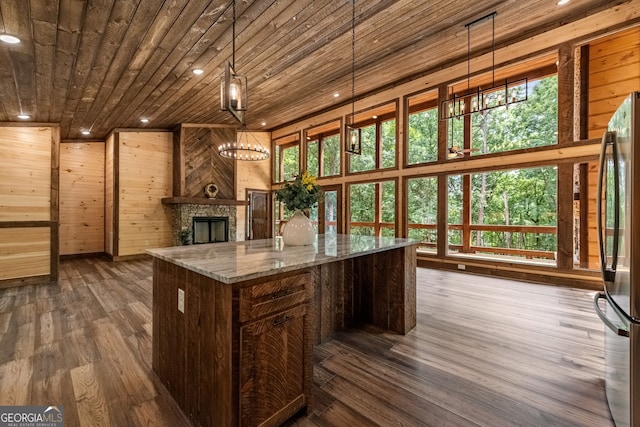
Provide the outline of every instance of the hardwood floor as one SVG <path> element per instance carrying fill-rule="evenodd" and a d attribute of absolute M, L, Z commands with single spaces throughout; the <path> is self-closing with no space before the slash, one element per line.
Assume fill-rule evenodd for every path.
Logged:
<path fill-rule="evenodd" d="M 456 273 L 418 269 L 418 326 L 405 337 L 384 332 L 368 327 L 339 334 L 335 339 L 314 348 L 314 412 L 286 423 L 290 426 L 505 426 L 613 426 L 605 402 L 603 376 L 603 327 L 591 307 L 593 292 L 523 283 Z M 112 263 L 104 259 L 72 259 L 62 261 L 58 285 L 0 289 L 0 405 L 64 405 L 65 426 L 188 426 L 188 422 L 151 370 L 151 261 L 143 260 Z"/>

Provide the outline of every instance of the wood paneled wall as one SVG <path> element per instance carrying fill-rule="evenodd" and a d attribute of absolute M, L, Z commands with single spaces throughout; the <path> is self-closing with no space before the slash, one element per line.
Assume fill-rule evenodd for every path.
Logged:
<path fill-rule="evenodd" d="M 228 125 L 212 125 L 182 124 L 176 132 L 176 136 L 174 140 L 174 171 L 175 177 L 173 191 L 173 197 L 204 197 L 204 187 L 210 183 L 215 183 L 219 190 L 216 199 L 234 199 L 236 194 L 235 189 L 235 160 L 224 158 L 218 155 L 217 147 L 223 143 L 233 141 L 235 133 L 235 127 Z"/>
<path fill-rule="evenodd" d="M 619 106 L 624 98 L 632 92 L 640 90 L 640 29 L 638 27 L 601 39 L 590 44 L 589 53 L 589 138 L 600 138 L 605 130 L 612 115 Z"/>
<path fill-rule="evenodd" d="M 173 136 L 171 132 L 117 132 L 117 167 L 113 168 L 118 172 L 116 183 L 117 201 L 117 233 L 118 250 L 116 255 L 120 257 L 125 256 L 143 254 L 146 248 L 171 246 L 171 209 L 160 202 L 163 197 L 172 197 L 172 154 Z"/>
<path fill-rule="evenodd" d="M 104 218 L 105 206 L 104 202 L 105 188 L 104 178 L 105 168 L 105 142 L 74 143 L 61 143 L 60 152 L 60 255 L 95 253 L 100 253 L 104 251 L 104 243 L 105 223 Z"/>
<path fill-rule="evenodd" d="M 628 95 L 634 91 L 640 91 L 640 27 L 614 34 L 589 44 L 588 97 L 588 132 L 589 138 L 601 138 L 607 127 L 612 115 Z M 597 236 L 596 207 L 598 171 L 599 166 L 597 162 L 589 163 L 589 199 L 588 220 L 589 246 L 588 250 L 589 268 L 594 269 L 600 269 L 599 250 Z"/>
<path fill-rule="evenodd" d="M 237 177 L 236 184 L 236 200 L 246 200 L 247 195 L 245 190 L 270 190 L 271 186 L 271 181 L 270 160 L 264 160 L 262 161 L 240 161 L 236 162 L 236 173 Z M 237 220 L 236 237 L 237 241 L 246 240 L 247 224 L 247 206 L 238 206 L 237 211 Z M 267 132 L 251 132 L 264 147 L 270 147 L 271 143 L 271 134 Z"/>
<path fill-rule="evenodd" d="M 8 280 L 0 286 L 11 286 L 10 280 L 43 276 L 56 280 L 58 252 L 57 244 L 58 224 L 57 174 L 58 170 L 59 128 L 49 126 L 1 126 L 0 131 L 0 282 Z"/>

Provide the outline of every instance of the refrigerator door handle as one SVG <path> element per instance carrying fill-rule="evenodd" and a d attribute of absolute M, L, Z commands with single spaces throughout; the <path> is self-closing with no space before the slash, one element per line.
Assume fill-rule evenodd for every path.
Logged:
<path fill-rule="evenodd" d="M 602 274 L 605 282 L 615 282 L 615 277 L 618 257 L 619 227 L 619 180 L 618 157 L 615 133 L 607 131 L 603 136 L 602 149 L 600 157 L 600 161 L 597 192 L 597 226 L 599 238 L 599 248 Z M 605 186 L 603 184 L 607 145 L 612 147 L 614 173 L 614 229 L 612 250 L 613 250 L 611 267 L 607 263 L 605 246 L 606 244 L 606 228 L 603 223 L 604 218 L 603 214 L 604 208 L 602 205 L 604 197 Z"/>
<path fill-rule="evenodd" d="M 594 301 L 594 307 L 597 314 L 606 326 L 619 336 L 629 337 L 629 331 L 626 329 L 620 328 L 610 321 L 602 311 L 598 303 L 600 299 L 604 299 L 606 302 L 606 296 L 603 291 L 595 294 Z"/>

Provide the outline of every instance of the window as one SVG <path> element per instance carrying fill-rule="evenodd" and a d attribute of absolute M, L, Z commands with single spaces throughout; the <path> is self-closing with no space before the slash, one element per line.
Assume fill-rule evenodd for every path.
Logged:
<path fill-rule="evenodd" d="M 448 134 L 448 145 L 468 148 L 470 156 L 510 151 L 520 149 L 552 145 L 557 143 L 557 104 L 557 75 L 550 76 L 528 81 L 528 93 L 526 101 L 476 112 L 470 115 L 471 120 L 455 119 L 448 120 L 449 129 Z M 465 127 L 470 121 L 470 146 L 465 146 L 464 139 Z M 523 93 L 525 89 L 524 84 L 513 88 Z"/>
<path fill-rule="evenodd" d="M 395 102 L 356 114 L 355 119 L 355 126 L 361 130 L 361 141 L 362 149 L 360 155 L 348 155 L 348 169 L 349 173 L 355 173 L 396 167 L 397 161 L 397 146 L 396 142 L 397 138 L 396 119 L 397 103 Z M 351 117 L 349 116 L 346 121 L 351 122 Z"/>
<path fill-rule="evenodd" d="M 280 138 L 274 141 L 275 148 L 274 151 L 274 172 L 273 177 L 275 183 L 278 183 L 294 179 L 294 177 L 300 173 L 300 150 L 299 135 L 298 133 Z"/>
<path fill-rule="evenodd" d="M 340 136 L 341 124 L 339 120 L 310 129 L 305 131 L 306 139 L 306 160 L 307 170 L 312 174 L 319 177 L 324 177 L 340 175 L 341 171 L 341 166 L 340 162 L 341 156 L 341 140 Z"/>
<path fill-rule="evenodd" d="M 557 169 L 554 165 L 545 167 L 475 173 L 465 176 L 449 176 L 449 183 L 448 235 L 449 253 L 463 254 L 467 253 L 506 258 L 534 259 L 538 262 L 554 263 L 557 249 L 556 231 L 557 219 Z M 470 218 L 464 219 L 464 207 L 465 203 L 470 203 Z"/>
<path fill-rule="evenodd" d="M 407 180 L 407 204 L 408 202 L 407 217 L 408 237 L 416 240 L 421 243 L 419 249 L 424 252 L 436 253 L 437 235 L 437 216 L 438 186 L 436 177 L 424 177 L 420 178 L 411 178 Z"/>
<path fill-rule="evenodd" d="M 348 233 L 356 235 L 381 236 L 396 236 L 395 225 L 396 211 L 395 207 L 396 193 L 396 181 L 382 181 L 384 182 L 353 184 L 349 185 L 349 216 Z"/>
<path fill-rule="evenodd" d="M 408 132 L 407 136 L 408 144 L 406 158 L 407 165 L 417 164 L 437 161 L 438 151 L 438 95 L 437 91 L 430 91 L 430 92 L 410 98 L 408 102 L 409 109 L 408 122 Z"/>
<path fill-rule="evenodd" d="M 528 82 L 528 97 L 527 101 L 510 105 L 509 108 L 500 107 L 473 114 L 472 119 L 472 140 L 473 155 L 483 154 L 550 145 L 557 143 L 557 75 L 542 79 Z M 524 92 L 524 85 L 518 88 Z"/>

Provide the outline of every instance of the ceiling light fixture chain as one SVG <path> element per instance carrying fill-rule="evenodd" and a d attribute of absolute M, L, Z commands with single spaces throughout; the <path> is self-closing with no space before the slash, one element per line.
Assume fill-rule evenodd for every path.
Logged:
<path fill-rule="evenodd" d="M 231 63 L 226 62 L 225 71 L 221 79 L 220 92 L 221 90 L 221 110 L 230 112 L 234 118 L 241 123 L 241 128 L 234 133 L 234 137 L 232 141 L 220 144 L 218 148 L 218 154 L 222 157 L 237 160 L 250 161 L 264 160 L 270 158 L 270 151 L 259 142 L 255 134 L 247 130 L 245 119 L 247 108 L 247 81 L 246 77 L 240 76 L 235 72 L 236 42 L 236 2 L 233 0 L 231 5 L 232 11 L 232 50 Z M 251 137 L 254 142 L 249 142 Z"/>
<path fill-rule="evenodd" d="M 233 0 L 231 5 L 232 9 L 232 53 L 231 62 L 226 62 L 224 73 L 221 79 L 220 91 L 221 101 L 221 111 L 228 111 L 238 121 L 243 125 L 245 122 L 245 113 L 247 110 L 247 78 L 239 75 L 236 71 L 235 55 L 236 23 L 236 5 L 235 0 Z"/>
<path fill-rule="evenodd" d="M 459 95 L 454 91 L 452 97 L 442 102 L 440 113 L 441 121 L 454 118 L 458 119 L 469 114 L 480 112 L 502 106 L 508 106 L 515 103 L 528 100 L 528 78 L 523 78 L 509 83 L 507 78 L 503 84 L 496 84 L 495 73 L 495 52 L 496 48 L 495 37 L 495 18 L 498 13 L 494 11 L 465 25 L 467 32 L 467 90 L 465 94 Z M 471 76 L 471 27 L 491 18 L 491 87 L 484 89 L 479 86 L 472 91 L 470 82 Z"/>
<path fill-rule="evenodd" d="M 352 0 L 351 34 L 351 52 L 352 56 L 351 67 L 352 104 L 350 121 L 345 122 L 345 151 L 350 154 L 361 154 L 361 129 L 356 127 L 355 120 L 355 38 L 356 6 L 355 4 L 356 0 Z"/>

